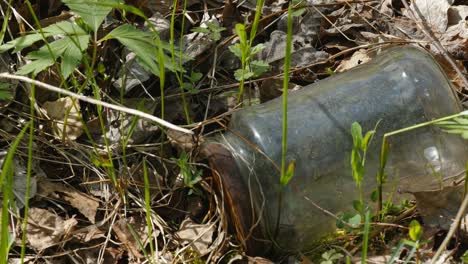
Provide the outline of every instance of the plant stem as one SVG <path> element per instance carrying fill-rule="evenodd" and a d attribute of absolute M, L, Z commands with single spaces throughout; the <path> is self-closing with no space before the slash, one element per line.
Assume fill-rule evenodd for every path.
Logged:
<path fill-rule="evenodd" d="M 249 38 L 246 42 L 242 50 L 242 54 L 241 63 L 242 63 L 241 70 L 242 71 L 241 76 L 239 87 L 238 103 L 242 104 L 244 91 L 245 81 L 244 79 L 246 66 L 249 64 L 250 58 L 251 46 L 252 48 L 253 41 L 256 35 L 258 27 L 260 21 L 260 17 L 262 12 L 262 8 L 264 3 L 264 0 L 257 0 L 255 15 L 254 19 L 250 33 Z M 289 18 L 289 13 L 288 16 Z"/>
<path fill-rule="evenodd" d="M 281 214 L 282 198 L 285 186 L 282 185 L 282 180 L 286 175 L 286 164 L 287 142 L 287 132 L 288 128 L 287 115 L 288 103 L 287 101 L 288 97 L 289 77 L 289 73 L 291 57 L 292 29 L 292 19 L 291 2 L 288 8 L 288 17 L 286 46 L 284 66 L 283 92 L 283 111 L 282 134 L 282 151 L 281 160 L 280 183 L 280 187 L 278 201 L 278 209 L 276 225 L 275 239 L 279 231 L 279 227 L 281 218 Z"/>
<path fill-rule="evenodd" d="M 370 222 L 370 211 L 366 211 L 365 218 L 364 230 L 362 248 L 361 263 L 367 263 L 366 260 L 367 262 L 368 243 L 369 238 Z"/>
<path fill-rule="evenodd" d="M 183 75 L 182 68 L 182 54 L 183 36 L 183 32 L 185 21 L 186 4 L 186 0 L 184 0 L 184 4 L 182 18 L 181 31 L 179 43 L 179 70 L 176 66 L 175 53 L 175 31 L 174 33 L 175 25 L 175 17 L 176 11 L 178 4 L 178 0 L 173 0 L 173 8 L 171 16 L 170 33 L 170 40 L 171 56 L 172 64 L 176 67 L 174 71 L 176 78 L 178 81 L 180 89 L 184 112 L 187 124 L 191 123 L 184 87 Z"/>
<path fill-rule="evenodd" d="M 184 89 L 184 85 L 183 74 L 182 69 L 183 71 L 183 60 L 182 55 L 183 55 L 182 51 L 183 43 L 183 36 L 185 25 L 185 17 L 187 4 L 187 0 L 184 0 L 183 13 L 182 17 L 181 30 L 179 44 L 179 66 L 181 70 L 179 74 L 180 74 L 179 80 L 181 92 L 181 96 L 185 115 L 187 124 L 191 123 L 190 113 L 189 115 L 188 107 L 185 90 Z"/>

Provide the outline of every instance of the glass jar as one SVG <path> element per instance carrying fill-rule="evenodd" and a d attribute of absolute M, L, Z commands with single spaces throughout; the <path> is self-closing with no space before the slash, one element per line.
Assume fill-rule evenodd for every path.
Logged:
<path fill-rule="evenodd" d="M 294 177 L 284 189 L 281 206 L 279 206 L 282 129 L 282 97 L 257 106 L 243 108 L 233 114 L 227 132 L 204 145 L 204 150 L 223 188 L 238 237 L 251 252 L 273 241 L 281 250 L 306 252 L 336 229 L 336 220 L 327 213 L 336 214 L 353 211 L 352 201 L 358 199 L 358 190 L 352 176 L 350 157 L 352 147 L 351 124 L 356 121 L 362 125 L 363 132 L 374 129 L 378 121 L 377 131 L 369 147 L 363 184 L 364 197 L 367 204 L 371 204 L 370 195 L 376 188 L 376 178 L 383 134 L 389 132 L 460 112 L 461 107 L 447 77 L 431 55 L 420 49 L 412 47 L 397 47 L 386 50 L 370 62 L 343 73 L 337 74 L 288 95 L 288 142 L 286 160 L 296 162 Z M 440 188 L 444 184 L 450 184 L 463 174 L 467 157 L 467 145 L 460 136 L 448 134 L 435 126 L 427 126 L 388 138 L 390 149 L 386 170 L 387 178 L 384 193 L 398 199 L 399 194 Z M 280 212 L 279 231 L 276 235 L 278 209 Z"/>

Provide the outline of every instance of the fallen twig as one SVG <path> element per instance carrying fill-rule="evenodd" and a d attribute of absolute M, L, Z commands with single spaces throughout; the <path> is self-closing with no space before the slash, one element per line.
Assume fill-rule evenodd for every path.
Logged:
<path fill-rule="evenodd" d="M 433 257 L 431 261 L 431 264 L 435 264 L 438 259 L 442 253 L 443 251 L 447 246 L 452 237 L 459 226 L 461 220 L 467 207 L 468 207 L 468 195 L 465 195 L 465 197 L 458 211 L 454 221 L 451 226 L 449 231 Z"/>
<path fill-rule="evenodd" d="M 107 108 L 141 117 L 155 122 L 161 125 L 174 130 L 189 134 L 193 134 L 193 131 L 177 126 L 173 124 L 162 119 L 141 111 L 134 109 L 112 104 L 105 102 L 92 98 L 68 91 L 58 87 L 45 83 L 23 76 L 16 75 L 5 72 L 0 74 L 0 78 L 17 80 L 35 85 L 54 92 L 69 96 L 88 103 L 102 106 Z"/>

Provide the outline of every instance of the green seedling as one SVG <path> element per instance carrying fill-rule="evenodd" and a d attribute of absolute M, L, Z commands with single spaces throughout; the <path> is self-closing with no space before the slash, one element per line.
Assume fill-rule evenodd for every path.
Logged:
<path fill-rule="evenodd" d="M 243 99 L 245 80 L 252 78 L 257 77 L 268 70 L 269 66 L 266 62 L 259 60 L 254 60 L 254 55 L 258 53 L 266 47 L 262 43 L 252 47 L 253 42 L 256 35 L 264 0 L 257 1 L 255 16 L 251 29 L 249 37 L 247 37 L 246 26 L 243 24 L 236 24 L 235 28 L 235 32 L 239 39 L 239 43 L 229 46 L 229 50 L 241 60 L 241 69 L 236 70 L 234 74 L 236 79 L 240 82 L 238 98 L 239 103 L 241 103 Z"/>
<path fill-rule="evenodd" d="M 184 85 L 184 89 L 191 94 L 195 94 L 199 93 L 199 89 L 196 87 L 196 83 L 201 79 L 203 75 L 201 73 L 192 71 L 190 75 L 188 76 L 189 75 L 184 76 L 188 79 L 189 82 L 185 82 Z"/>
<path fill-rule="evenodd" d="M 191 119 L 189 113 L 188 105 L 184 87 L 185 87 L 183 76 L 185 71 L 183 68 L 183 61 L 180 57 L 177 63 L 176 60 L 177 56 L 184 56 L 182 51 L 183 43 L 183 34 L 185 26 L 185 17 L 187 4 L 187 0 L 184 0 L 183 5 L 183 10 L 181 27 L 181 31 L 179 39 L 180 39 L 179 44 L 179 51 L 177 55 L 175 48 L 175 26 L 176 8 L 178 5 L 178 0 L 173 0 L 173 1 L 170 30 L 170 43 L 172 64 L 176 65 L 178 63 L 179 69 L 175 71 L 176 78 L 179 84 L 184 112 L 187 124 L 191 124 Z"/>
<path fill-rule="evenodd" d="M 344 257 L 343 254 L 340 253 L 335 250 L 337 249 L 330 249 L 322 254 L 321 256 L 322 258 L 322 262 L 321 260 L 320 264 L 333 264 L 335 263 Z"/>
<path fill-rule="evenodd" d="M 191 30 L 193 32 L 204 33 L 208 34 L 209 38 L 210 38 L 215 41 L 217 41 L 221 39 L 221 32 L 227 29 L 223 27 L 221 27 L 218 23 L 210 22 L 205 22 L 206 27 L 196 27 Z"/>
<path fill-rule="evenodd" d="M 352 171 L 352 175 L 359 192 L 359 200 L 353 202 L 353 206 L 359 213 L 363 214 L 365 206 L 364 205 L 362 182 L 364 178 L 365 170 L 366 156 L 369 145 L 375 133 L 375 129 L 367 132 L 363 137 L 361 126 L 356 122 L 354 122 L 351 127 L 351 133 L 353 141 L 353 146 L 351 154 L 351 160 L 350 160 Z"/>
<path fill-rule="evenodd" d="M 415 254 L 418 255 L 417 252 L 420 247 L 423 243 L 421 242 L 422 234 L 422 228 L 418 221 L 412 220 L 409 226 L 409 234 L 410 240 L 406 239 L 401 240 L 397 246 L 388 264 L 393 264 L 401 254 L 405 247 L 411 247 L 409 253 L 407 253 L 406 258 L 403 263 L 409 263 Z M 416 260 L 416 263 L 420 263 L 419 256 Z"/>
<path fill-rule="evenodd" d="M 189 188 L 189 192 L 188 193 L 189 195 L 194 194 L 199 194 L 200 192 L 196 187 L 195 185 L 201 181 L 202 171 L 200 170 L 196 170 L 190 165 L 189 161 L 189 157 L 186 152 L 182 152 L 180 156 L 176 161 L 176 163 L 180 169 L 180 172 L 183 178 L 184 183 L 185 187 Z"/>
<path fill-rule="evenodd" d="M 253 60 L 254 56 L 263 50 L 266 46 L 263 44 L 258 44 L 252 48 L 250 42 L 247 38 L 246 30 L 244 24 L 237 24 L 235 28 L 236 35 L 239 37 L 239 43 L 229 46 L 230 51 L 237 57 L 241 60 L 242 68 L 235 71 L 234 75 L 235 75 L 236 80 L 240 81 L 249 79 L 255 77 L 257 77 L 263 73 L 268 70 L 269 66 L 267 63 L 259 60 Z"/>
<path fill-rule="evenodd" d="M 468 251 L 465 251 L 465 252 L 461 258 L 461 259 L 463 262 L 464 263 L 468 263 Z"/>

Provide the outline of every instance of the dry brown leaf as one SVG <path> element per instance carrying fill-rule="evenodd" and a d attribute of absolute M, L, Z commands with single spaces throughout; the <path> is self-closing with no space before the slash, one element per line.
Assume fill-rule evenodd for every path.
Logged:
<path fill-rule="evenodd" d="M 425 20 L 424 22 L 436 33 L 442 33 L 446 30 L 448 23 L 448 10 L 452 4 L 453 0 L 416 0 L 412 3 L 411 8 L 416 17 L 417 18 L 421 17 Z"/>
<path fill-rule="evenodd" d="M 381 2 L 380 9 L 380 13 L 385 14 L 389 16 L 393 16 L 394 13 L 392 4 L 392 0 L 384 0 Z"/>
<path fill-rule="evenodd" d="M 28 257 L 26 256 L 23 261 L 22 263 L 21 258 L 9 258 L 8 260 L 8 264 L 20 264 L 24 263 L 27 264 L 34 263 L 35 257 Z"/>
<path fill-rule="evenodd" d="M 125 246 L 131 259 L 135 258 L 139 259 L 144 257 L 141 253 L 141 248 L 138 242 L 132 234 L 127 224 L 129 224 L 138 237 L 138 239 L 142 242 L 144 246 L 147 244 L 149 236 L 148 235 L 148 227 L 144 218 L 140 217 L 135 217 L 131 216 L 133 217 L 118 220 L 112 227 L 120 242 L 122 242 Z"/>
<path fill-rule="evenodd" d="M 444 47 L 455 59 L 464 60 L 468 60 L 468 24 L 465 19 L 468 17 L 468 6 L 452 6 L 448 11 L 448 27 L 446 31 L 439 37 L 440 41 Z M 435 54 L 439 51 L 434 50 Z"/>
<path fill-rule="evenodd" d="M 94 225 L 91 225 L 84 228 L 75 231 L 73 234 L 74 237 L 84 242 L 88 242 L 95 239 L 101 238 L 105 238 L 105 232 L 101 230 L 98 226 Z"/>
<path fill-rule="evenodd" d="M 440 41 L 444 47 L 454 58 L 462 60 L 468 60 L 468 24 L 463 21 L 455 25 L 448 27 L 447 31 L 440 37 Z M 434 50 L 435 53 L 439 52 L 438 50 Z"/>
<path fill-rule="evenodd" d="M 457 24 L 461 21 L 466 21 L 466 20 L 468 16 L 468 6 L 466 5 L 460 5 L 456 6 L 451 6 L 448 11 L 448 26 Z"/>
<path fill-rule="evenodd" d="M 27 239 L 31 246 L 37 250 L 42 250 L 60 243 L 65 235 L 70 232 L 73 227 L 77 224 L 77 220 L 73 218 L 65 220 L 58 216 L 52 213 L 47 210 L 38 208 L 30 208 L 29 213 L 29 223 L 27 227 Z"/>
<path fill-rule="evenodd" d="M 178 131 L 170 129 L 166 129 L 166 134 L 171 144 L 187 152 L 188 152 L 194 149 L 200 142 L 196 142 L 194 137 L 185 133 L 182 133 Z"/>
<path fill-rule="evenodd" d="M 363 64 L 371 60 L 373 56 L 369 56 L 369 52 L 367 50 L 361 49 L 357 51 L 349 58 L 343 59 L 340 64 L 336 69 L 335 72 L 343 72 L 362 64 Z"/>
<path fill-rule="evenodd" d="M 48 101 L 44 103 L 44 107 L 49 117 L 53 120 L 52 127 L 55 135 L 61 139 L 68 141 L 76 140 L 83 132 L 83 125 L 81 121 L 80 112 L 80 107 L 78 101 L 73 102 L 72 97 L 64 97 L 54 101 Z"/>
<path fill-rule="evenodd" d="M 75 254 L 81 258 L 81 262 L 74 262 L 77 263 L 95 264 L 96 263 L 111 264 L 122 263 L 118 261 L 122 258 L 122 251 L 120 251 L 108 246 L 104 252 L 101 252 L 101 248 L 99 247 L 90 248 L 85 250 L 77 250 Z M 103 253 L 102 255 L 100 254 Z"/>
<path fill-rule="evenodd" d="M 369 256 L 367 259 L 368 262 L 366 263 L 380 264 L 384 264 L 389 263 L 389 262 L 392 258 L 392 256 L 390 255 L 384 255 L 380 256 Z M 360 264 L 362 264 L 361 257 L 357 257 L 353 258 L 353 263 Z"/>
<path fill-rule="evenodd" d="M 202 256 L 210 252 L 209 247 L 212 243 L 213 239 L 213 234 L 216 227 L 212 224 L 198 224 L 194 223 L 191 219 L 187 218 L 181 224 L 179 230 L 175 234 L 176 239 L 183 244 L 188 244 L 191 249 L 197 252 Z"/>
<path fill-rule="evenodd" d="M 275 263 L 267 259 L 260 257 L 247 257 L 248 261 L 248 264 L 272 264 Z"/>
<path fill-rule="evenodd" d="M 40 190 L 39 193 L 45 196 L 47 196 L 52 193 L 59 193 L 63 194 L 62 198 L 72 206 L 79 210 L 91 223 L 95 224 L 95 217 L 99 202 L 83 193 L 74 189 L 68 187 L 60 183 L 50 182 L 46 180 L 41 180 L 38 184 Z"/>

